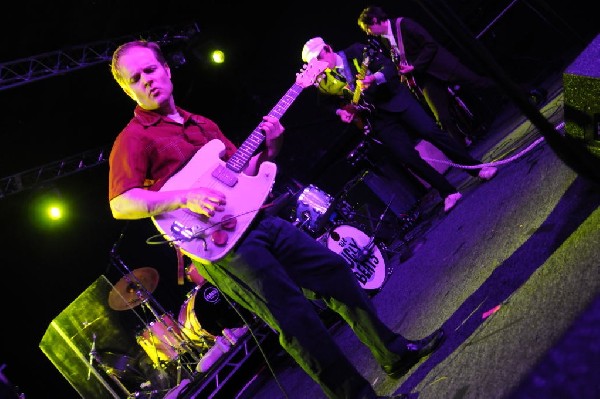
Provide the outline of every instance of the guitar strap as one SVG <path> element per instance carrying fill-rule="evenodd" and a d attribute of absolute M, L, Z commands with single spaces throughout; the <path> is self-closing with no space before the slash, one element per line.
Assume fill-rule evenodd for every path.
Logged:
<path fill-rule="evenodd" d="M 396 30 L 397 44 L 398 54 L 402 63 L 408 64 L 408 61 L 406 57 L 405 51 L 400 25 L 403 17 L 398 17 L 396 20 Z M 414 71 L 411 75 L 409 87 L 412 92 L 416 95 L 418 99 L 423 100 L 424 98 L 423 91 L 420 87 L 414 76 Z"/>
<path fill-rule="evenodd" d="M 341 51 L 337 54 L 341 57 L 343 65 L 343 69 L 342 71 L 347 83 L 350 90 L 354 92 L 355 84 L 355 80 L 352 75 L 352 71 L 350 68 L 349 61 L 347 56 L 344 51 Z"/>
<path fill-rule="evenodd" d="M 404 17 L 398 17 L 396 20 L 396 30 L 397 46 L 399 54 L 400 57 L 403 62 L 407 62 L 402 36 L 400 25 L 403 18 Z"/>

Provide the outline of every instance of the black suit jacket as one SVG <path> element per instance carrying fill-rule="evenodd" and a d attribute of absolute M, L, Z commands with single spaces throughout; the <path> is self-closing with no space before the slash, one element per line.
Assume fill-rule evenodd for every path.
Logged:
<path fill-rule="evenodd" d="M 399 112 L 404 110 L 409 102 L 416 101 L 412 94 L 406 86 L 402 84 L 398 76 L 396 67 L 390 59 L 380 51 L 375 51 L 370 53 L 368 69 L 371 73 L 380 72 L 385 76 L 385 83 L 378 84 L 372 84 L 368 89 L 363 92 L 363 99 L 374 108 L 392 112 Z M 368 45 L 361 43 L 353 43 L 353 44 L 336 53 L 344 59 L 344 63 L 351 69 L 350 74 L 346 71 L 345 75 L 350 81 L 350 86 L 355 87 L 355 81 L 365 54 L 365 49 Z M 346 90 L 340 95 L 336 95 L 329 93 L 325 93 L 330 97 L 334 97 L 334 103 L 337 108 L 342 104 L 347 104 L 351 101 L 353 92 L 350 90 Z M 332 104 L 332 100 L 324 100 L 327 104 Z"/>
<path fill-rule="evenodd" d="M 447 49 L 438 43 L 424 27 L 415 21 L 409 18 L 403 17 L 400 24 L 400 29 L 407 62 L 415 67 L 413 74 L 417 77 L 423 74 L 429 74 L 443 81 L 451 80 L 454 75 L 454 71 L 462 66 L 460 60 Z M 398 18 L 389 20 L 397 43 L 399 40 L 396 29 Z M 390 42 L 382 37 L 382 41 L 388 52 L 390 48 Z"/>

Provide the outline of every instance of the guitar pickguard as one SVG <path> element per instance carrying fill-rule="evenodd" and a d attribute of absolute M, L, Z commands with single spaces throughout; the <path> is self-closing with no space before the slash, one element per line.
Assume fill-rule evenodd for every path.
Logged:
<path fill-rule="evenodd" d="M 167 181 L 160 191 L 166 191 L 177 190 L 202 186 L 216 189 L 226 194 L 226 202 L 225 210 L 210 218 L 197 214 L 186 209 L 180 209 L 155 216 L 152 219 L 156 227 L 168 240 L 172 240 L 186 255 L 195 260 L 205 263 L 215 262 L 223 258 L 237 242 L 254 219 L 270 192 L 274 183 L 276 175 L 276 165 L 270 162 L 263 162 L 256 176 L 249 176 L 242 173 L 235 174 L 237 181 L 233 186 L 213 176 L 214 171 L 226 167 L 224 162 L 219 157 L 226 147 L 220 140 L 212 140 L 200 149 L 184 167 Z M 227 234 L 227 241 L 225 245 L 216 245 L 213 239 L 213 233 L 218 230 Z M 235 228 L 231 230 L 225 229 L 221 223 L 231 217 L 235 218 L 236 223 Z"/>

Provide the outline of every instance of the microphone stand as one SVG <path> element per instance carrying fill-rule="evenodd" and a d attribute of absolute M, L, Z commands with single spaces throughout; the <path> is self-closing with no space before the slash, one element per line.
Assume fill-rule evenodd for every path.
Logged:
<path fill-rule="evenodd" d="M 88 371 L 87 380 L 89 381 L 91 377 L 91 371 L 93 367 L 93 363 L 96 355 L 96 333 L 93 333 L 92 338 L 93 340 L 89 354 L 89 367 Z"/>
<path fill-rule="evenodd" d="M 368 243 L 362 248 L 357 256 L 357 262 L 362 263 L 369 259 L 372 254 L 375 247 L 375 238 L 381 227 L 385 216 L 389 209 L 391 204 L 395 197 L 395 194 L 387 204 L 386 207 L 380 216 L 378 221 L 371 235 Z"/>

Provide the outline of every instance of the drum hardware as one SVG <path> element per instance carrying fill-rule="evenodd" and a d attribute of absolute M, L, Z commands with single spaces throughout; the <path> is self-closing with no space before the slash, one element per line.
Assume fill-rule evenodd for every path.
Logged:
<path fill-rule="evenodd" d="M 392 203 L 395 197 L 395 194 L 388 202 L 385 208 L 379 218 L 377 224 L 373 230 L 372 234 L 371 234 L 369 242 L 362 249 L 360 253 L 359 261 L 364 261 L 369 258 L 372 254 L 375 243 L 375 238 L 379 232 L 386 214 L 389 210 Z"/>
<path fill-rule="evenodd" d="M 312 184 L 306 186 L 298 197 L 296 206 L 293 212 L 295 217 L 292 224 L 306 231 L 314 237 L 322 237 L 323 232 L 329 229 L 339 223 L 338 216 L 346 220 L 353 220 L 356 213 L 346 199 L 350 191 L 358 184 L 362 181 L 369 171 L 368 169 L 364 169 L 361 173 L 344 185 L 338 194 L 334 197 Z"/>
<path fill-rule="evenodd" d="M 189 349 L 185 338 L 182 334 L 180 329 L 166 311 L 159 313 L 150 302 L 151 294 L 156 289 L 159 279 L 159 275 L 156 269 L 149 267 L 135 269 L 119 280 L 109 294 L 109 305 L 112 309 L 120 311 L 131 309 L 142 304 L 142 309 L 149 311 L 153 321 L 145 324 L 145 328 L 137 337 L 138 342 L 156 364 L 178 358 L 179 353 Z"/>
<path fill-rule="evenodd" d="M 336 208 L 342 220 L 353 220 L 356 216 L 356 212 L 353 206 L 346 200 L 342 198 L 342 199 L 339 200 Z"/>
<path fill-rule="evenodd" d="M 351 166 L 355 167 L 361 162 L 367 159 L 368 145 L 367 140 L 362 140 L 357 146 L 348 153 L 346 159 L 350 164 Z"/>
<path fill-rule="evenodd" d="M 365 162 L 370 168 L 376 168 L 376 164 L 369 158 L 369 153 L 373 145 L 382 145 L 383 143 L 377 139 L 373 137 L 371 133 L 369 124 L 367 123 L 364 130 L 364 138 L 346 155 L 346 160 L 352 167 L 356 167 Z"/>
<path fill-rule="evenodd" d="M 94 360 L 98 363 L 102 365 L 104 369 L 120 377 L 124 377 L 128 374 L 134 374 L 137 376 L 141 376 L 141 372 L 136 368 L 136 360 L 132 357 L 126 354 L 109 351 L 94 351 Z"/>
<path fill-rule="evenodd" d="M 200 354 L 207 345 L 205 341 L 201 345 L 197 345 L 196 342 L 178 321 L 170 313 L 166 313 L 159 315 L 146 301 L 142 305 L 153 313 L 154 320 L 146 324 L 144 329 L 136 335 L 136 340 L 156 367 L 165 369 L 171 365 L 175 365 L 177 376 L 177 381 L 180 380 L 184 364 L 196 364 L 200 358 Z M 183 359 L 189 355 L 189 359 Z M 192 371 L 191 367 L 188 371 Z"/>
<path fill-rule="evenodd" d="M 273 198 L 264 209 L 263 212 L 267 215 L 279 215 L 285 212 L 290 212 L 298 196 L 304 187 L 304 185 L 292 178 L 292 182 L 285 185 L 278 192 L 274 191 L 273 193 Z"/>
<path fill-rule="evenodd" d="M 377 225 L 375 227 L 373 234 L 374 236 L 378 232 L 382 225 L 385 216 L 389 210 L 392 203 L 396 196 L 395 193 L 390 199 L 386 205 L 386 206 L 379 218 L 378 221 Z"/>
<path fill-rule="evenodd" d="M 158 308 L 161 314 L 167 313 L 151 295 L 157 287 L 159 280 L 159 274 L 156 269 L 149 267 L 144 267 L 131 270 L 123 261 L 116 251 L 116 250 L 124 234 L 123 231 L 110 252 L 110 259 L 115 268 L 120 271 L 123 276 L 113 287 L 109 294 L 108 302 L 111 308 L 118 311 L 129 310 L 134 308 L 142 303 L 150 301 Z"/>
<path fill-rule="evenodd" d="M 254 315 L 248 311 L 243 309 L 236 309 L 234 304 L 230 303 L 225 296 L 219 289 L 208 282 L 203 283 L 205 284 L 195 286 L 191 291 L 179 310 L 178 321 L 183 327 L 183 329 L 195 339 L 199 339 L 205 342 L 210 342 L 210 345 L 206 345 L 207 349 L 214 344 L 220 335 L 224 336 L 229 335 L 235 340 L 241 337 L 247 330 L 247 326 L 248 320 Z"/>
<path fill-rule="evenodd" d="M 304 230 L 306 229 L 308 224 L 311 220 L 311 216 L 309 212 L 307 211 L 301 211 L 300 214 L 293 223 L 294 226 Z"/>
<path fill-rule="evenodd" d="M 93 341 L 90 353 L 88 380 L 89 380 L 91 376 L 91 372 L 93 368 L 93 362 L 95 361 L 98 365 L 106 374 L 116 385 L 120 389 L 128 396 L 129 398 L 131 394 L 127 387 L 123 384 L 120 378 L 125 375 L 120 373 L 125 370 L 118 370 L 115 365 L 108 365 L 104 355 L 109 353 L 107 352 L 101 354 L 96 351 L 95 342 L 96 338 L 96 334 L 94 332 L 93 337 Z"/>
<path fill-rule="evenodd" d="M 111 251 L 111 259 L 117 268 L 122 272 L 123 276 L 113 287 L 109 294 L 108 302 L 111 308 L 118 311 L 130 310 L 140 305 L 143 311 L 148 311 L 152 316 L 153 321 L 147 322 L 148 317 L 143 318 L 145 328 L 136 337 L 137 341 L 153 363 L 156 368 L 164 369 L 176 360 L 178 369 L 177 378 L 178 382 L 181 375 L 182 355 L 189 355 L 194 365 L 199 359 L 199 355 L 194 352 L 194 348 L 189 337 L 173 317 L 156 301 L 152 295 L 158 284 L 159 276 L 157 269 L 149 267 L 144 267 L 131 270 L 114 251 Z"/>
<path fill-rule="evenodd" d="M 357 279 L 362 288 L 366 290 L 377 290 L 381 288 L 388 274 L 386 270 L 386 259 L 379 247 L 370 237 L 361 230 L 353 226 L 341 224 L 325 234 L 319 239 L 325 241 L 325 245 L 331 250 L 339 254 L 346 262 Z"/>
<path fill-rule="evenodd" d="M 369 170 L 365 169 L 363 171 L 344 185 L 338 194 L 334 197 L 329 196 L 329 202 L 327 210 L 323 216 L 323 217 L 318 220 L 314 231 L 318 233 L 322 232 L 325 228 L 327 223 L 331 221 L 333 214 L 340 206 L 340 204 L 348 205 L 346 199 L 351 190 L 364 179 Z M 343 216 L 349 217 L 353 213 L 346 208 L 346 214 Z"/>
<path fill-rule="evenodd" d="M 87 378 L 88 382 L 89 381 L 91 377 L 91 371 L 93 367 L 94 358 L 96 354 L 96 333 L 93 333 L 92 336 L 93 341 L 92 342 L 91 348 L 89 354 L 89 368 Z"/>
<path fill-rule="evenodd" d="M 371 237 L 368 242 L 365 246 L 361 248 L 357 256 L 357 260 L 359 263 L 363 263 L 369 259 L 372 255 L 375 247 L 374 237 Z"/>
<path fill-rule="evenodd" d="M 294 212 L 295 219 L 292 223 L 296 226 L 301 228 L 315 237 L 321 237 L 328 225 L 335 224 L 335 220 L 338 213 L 347 219 L 352 219 L 354 212 L 346 200 L 351 189 L 362 181 L 368 172 L 366 168 L 353 179 L 346 183 L 335 197 L 329 194 L 312 184 L 305 186 L 297 199 L 297 203 Z"/>
<path fill-rule="evenodd" d="M 351 268 L 359 283 L 364 289 L 372 291 L 380 289 L 391 273 L 391 269 L 386 266 L 386 259 L 382 252 L 388 248 L 382 243 L 378 243 L 376 238 L 386 215 L 394 198 L 392 198 L 384 209 L 370 235 L 368 235 L 356 227 L 345 224 L 339 224 L 317 239 L 326 245 L 331 250 L 341 255 Z M 367 172 L 363 172 L 354 179 L 347 183 L 338 198 L 344 198 L 351 189 L 363 179 Z"/>

